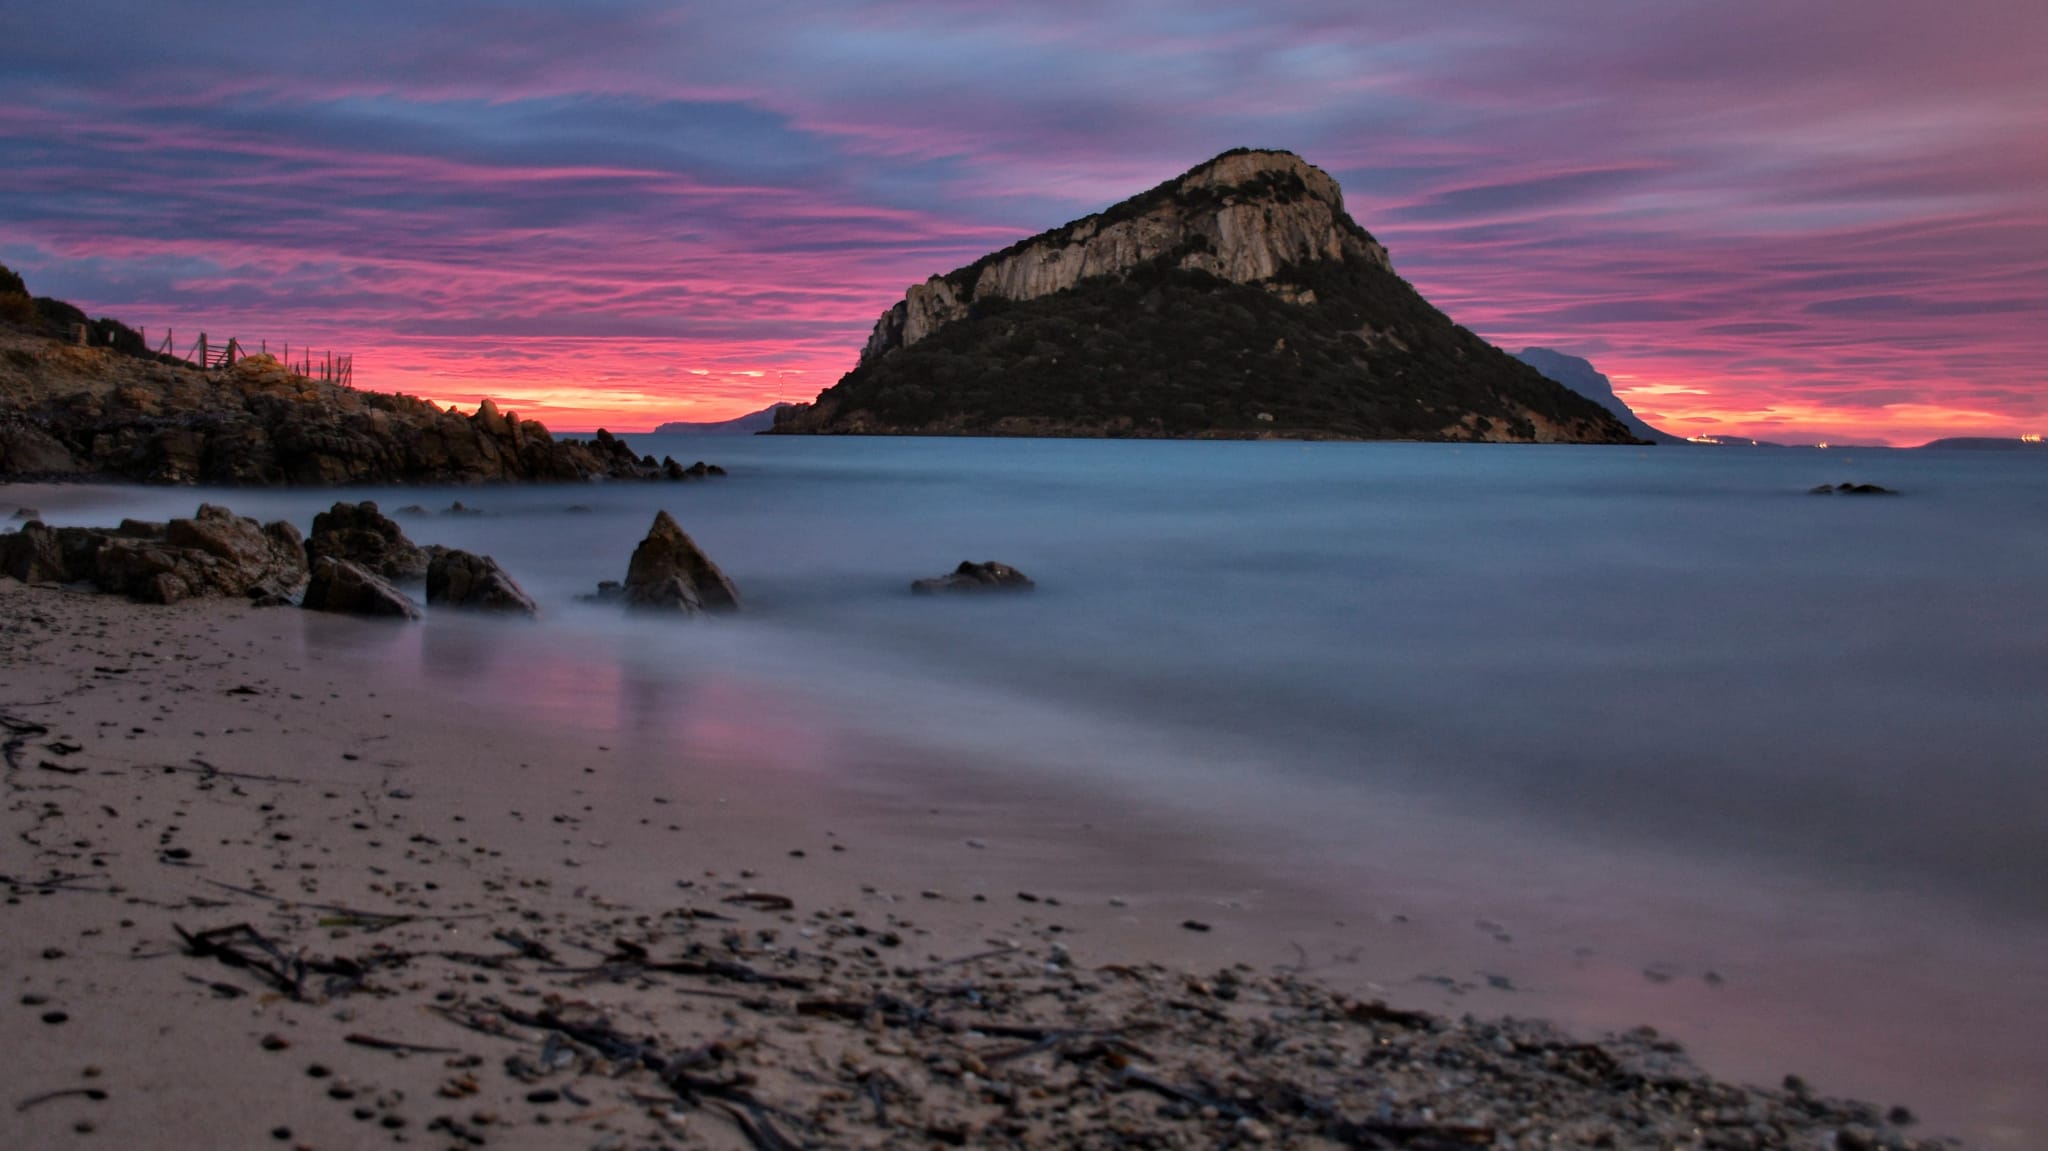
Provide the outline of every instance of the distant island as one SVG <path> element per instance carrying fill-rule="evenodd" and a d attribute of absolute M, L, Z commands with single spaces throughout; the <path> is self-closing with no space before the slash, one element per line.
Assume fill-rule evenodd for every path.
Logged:
<path fill-rule="evenodd" d="M 779 402 L 758 411 L 727 420 L 710 422 L 675 421 L 661 424 L 654 429 L 654 434 L 721 435 L 752 435 L 772 428 L 778 412 L 793 405 L 786 402 Z"/>
<path fill-rule="evenodd" d="M 1546 377 L 1599 404 L 1620 419 L 1637 439 L 1656 444 L 1678 444 L 1686 442 L 1684 438 L 1662 431 L 1640 418 L 1615 394 L 1610 379 L 1596 369 L 1588 359 L 1540 347 L 1528 347 L 1515 354 L 1515 358 L 1540 372 Z"/>
<path fill-rule="evenodd" d="M 775 433 L 1357 439 L 1449 441 L 1634 443 L 1621 419 L 1455 324 L 1396 274 L 1385 249 L 1345 212 L 1338 184 L 1292 152 L 1235 149 L 1132 199 L 1028 239 L 918 285 L 880 317 L 856 367 L 811 403 L 782 410 Z"/>
<path fill-rule="evenodd" d="M 2015 452 L 2032 452 L 2048 457 L 2048 445 L 2039 434 L 2016 437 L 1952 437 L 1933 440 L 1920 446 L 1918 450 L 1937 450 Z"/>

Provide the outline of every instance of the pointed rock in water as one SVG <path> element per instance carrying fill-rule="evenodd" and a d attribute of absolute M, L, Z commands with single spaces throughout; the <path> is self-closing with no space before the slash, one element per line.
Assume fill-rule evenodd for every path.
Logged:
<path fill-rule="evenodd" d="M 310 610 L 416 620 L 421 615 L 417 605 L 407 596 L 378 575 L 349 560 L 322 558 L 315 563 L 301 606 Z"/>
<path fill-rule="evenodd" d="M 428 570 L 428 554 L 406 536 L 400 526 L 381 513 L 373 501 L 356 503 L 336 502 L 328 511 L 317 514 L 305 546 L 309 562 L 325 558 L 346 559 L 388 579 L 407 580 L 422 578 Z"/>
<path fill-rule="evenodd" d="M 1015 568 L 993 561 L 978 563 L 963 561 L 953 572 L 943 577 L 914 580 L 911 586 L 912 592 L 918 594 L 1000 591 L 1029 591 L 1035 587 L 1034 582 Z"/>
<path fill-rule="evenodd" d="M 623 587 L 623 599 L 631 607 L 682 611 L 686 613 L 735 610 L 740 606 L 737 588 L 680 527 L 666 510 L 659 511 L 648 534 L 634 552 Z"/>
<path fill-rule="evenodd" d="M 41 514 L 38 509 L 23 506 L 18 507 L 12 518 L 17 521 L 40 520 Z"/>
<path fill-rule="evenodd" d="M 427 604 L 496 612 L 513 612 L 533 616 L 538 614 L 538 606 L 491 557 L 477 555 L 456 549 L 435 548 L 426 571 Z"/>

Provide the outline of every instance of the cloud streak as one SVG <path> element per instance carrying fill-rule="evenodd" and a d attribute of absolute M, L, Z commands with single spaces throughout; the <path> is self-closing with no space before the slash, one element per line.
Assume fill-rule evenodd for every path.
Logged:
<path fill-rule="evenodd" d="M 371 0 L 345 8 L 211 0 L 177 6 L 86 0 L 29 30 L 26 13 L 0 14 L 11 82 L 0 96 L 0 256 L 43 290 L 134 322 L 353 350 L 367 383 L 465 402 L 489 392 L 566 427 L 714 417 L 814 393 L 850 365 L 875 316 L 911 282 L 1141 189 L 1231 145 L 1290 146 L 1339 177 L 1354 215 L 1389 245 L 1402 272 L 1457 319 L 1506 347 L 1547 343 L 1643 385 L 1631 398 L 1649 418 L 1782 436 L 1788 421 L 1817 436 L 1912 441 L 1959 430 L 2034 431 L 2048 421 L 2048 206 L 2048 84 L 2038 66 L 2048 8 L 1959 0 L 1936 21 L 1905 0 L 1682 0 L 1637 8 L 1580 0 L 1485 7 L 1303 0 L 1253 8 L 1211 0 L 1030 4 L 765 0 L 740 8 L 645 1 Z"/>

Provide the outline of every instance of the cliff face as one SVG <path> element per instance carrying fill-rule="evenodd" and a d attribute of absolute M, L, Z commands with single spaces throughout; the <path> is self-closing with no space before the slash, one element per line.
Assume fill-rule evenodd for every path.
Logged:
<path fill-rule="evenodd" d="M 1359 259 L 1392 272 L 1386 251 L 1344 214 L 1340 189 L 1330 176 L 1288 152 L 1244 152 L 1225 155 L 1133 200 L 997 253 L 968 267 L 915 286 L 881 318 L 863 353 L 863 361 L 917 343 L 948 323 L 965 317 L 976 300 L 1027 301 L 1067 290 L 1092 277 L 1121 275 L 1155 259 L 1240 284 L 1273 279 L 1297 261 Z"/>
<path fill-rule="evenodd" d="M 76 347 L 32 333 L 0 330 L 0 480 L 51 477 L 102 478 L 151 483 L 241 485 L 313 485 L 676 478 L 683 469 L 638 456 L 605 432 L 592 441 L 555 440 L 541 423 L 501 412 L 488 400 L 468 416 L 410 396 L 362 392 L 296 375 L 269 356 L 250 357 L 223 371 L 207 372 L 102 348 Z"/>
<path fill-rule="evenodd" d="M 1630 442 L 1628 432 L 1612 415 L 1527 368 L 1442 316 L 1396 275 L 1385 249 L 1348 216 L 1335 180 L 1291 153 L 1237 150 L 1138 196 L 916 285 L 879 319 L 856 368 L 815 402 L 783 411 L 777 432 L 1277 437 Z"/>

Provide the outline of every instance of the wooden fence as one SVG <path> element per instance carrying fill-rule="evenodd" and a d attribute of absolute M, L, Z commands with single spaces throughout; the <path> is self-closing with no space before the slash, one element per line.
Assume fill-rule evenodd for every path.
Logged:
<path fill-rule="evenodd" d="M 203 370 L 214 371 L 228 368 L 252 353 L 236 338 L 230 338 L 223 344 L 210 341 L 207 333 L 201 332 L 182 356 L 178 352 L 173 329 L 166 329 L 163 339 L 155 347 L 150 346 L 145 329 L 137 329 L 144 345 L 155 354 L 184 360 Z M 309 378 L 348 387 L 353 385 L 353 356 L 324 350 L 317 352 L 303 345 L 295 358 L 291 345 L 287 342 L 278 358 L 288 370 Z M 78 329 L 79 343 L 88 341 L 88 329 L 82 325 Z M 266 340 L 259 344 L 259 354 L 269 354 Z"/>

